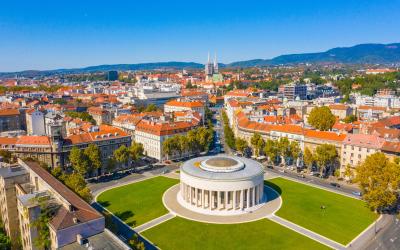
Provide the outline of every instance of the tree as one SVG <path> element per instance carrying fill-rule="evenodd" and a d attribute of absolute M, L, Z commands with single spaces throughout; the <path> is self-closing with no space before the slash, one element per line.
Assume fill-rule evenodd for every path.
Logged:
<path fill-rule="evenodd" d="M 54 204 L 47 200 L 45 201 L 38 201 L 40 206 L 40 212 L 38 217 L 32 222 L 32 226 L 36 227 L 38 234 L 34 241 L 34 245 L 38 248 L 45 249 L 49 249 L 51 244 L 51 240 L 49 228 L 49 223 L 57 211 L 59 207 L 59 205 Z"/>
<path fill-rule="evenodd" d="M 351 114 L 352 115 L 346 116 L 343 120 L 343 122 L 348 123 L 354 123 L 352 122 L 357 121 L 357 117 L 355 115 Z"/>
<path fill-rule="evenodd" d="M 114 151 L 113 155 L 115 160 L 119 163 L 122 164 L 126 164 L 128 162 L 129 158 L 129 149 L 124 145 L 123 145 L 118 148 L 118 149 Z"/>
<path fill-rule="evenodd" d="M 11 242 L 10 238 L 6 235 L 6 233 L 4 229 L 4 225 L 2 221 L 0 219 L 0 249 L 3 250 L 11 250 Z"/>
<path fill-rule="evenodd" d="M 313 154 L 309 148 L 307 146 L 304 151 L 304 159 L 303 159 L 305 164 L 310 171 L 311 171 L 313 165 L 315 161 L 314 155 Z"/>
<path fill-rule="evenodd" d="M 235 137 L 233 132 L 229 125 L 230 124 L 225 124 L 224 127 L 224 135 L 226 144 L 227 144 L 230 148 L 235 149 Z"/>
<path fill-rule="evenodd" d="M 101 168 L 102 164 L 101 158 L 101 154 L 100 150 L 97 145 L 93 144 L 91 144 L 84 150 L 84 154 L 88 160 L 89 164 L 89 168 L 90 172 L 94 171 L 100 168 Z"/>
<path fill-rule="evenodd" d="M 178 135 L 176 139 L 177 139 L 177 142 L 176 142 L 178 146 L 179 150 L 179 151 L 181 155 L 187 152 L 189 149 L 190 148 L 188 139 L 187 137 L 182 135 Z"/>
<path fill-rule="evenodd" d="M 78 173 L 83 176 L 85 176 L 89 168 L 89 162 L 87 158 L 83 152 L 78 147 L 74 146 L 71 150 L 69 156 L 69 160 L 74 170 Z"/>
<path fill-rule="evenodd" d="M 330 144 L 322 144 L 317 147 L 315 153 L 315 160 L 317 163 L 320 169 L 321 174 L 326 174 L 334 170 L 333 169 L 334 165 L 337 160 L 338 154 L 335 146 Z"/>
<path fill-rule="evenodd" d="M 343 172 L 343 176 L 349 181 L 351 182 L 354 177 L 354 174 L 350 164 L 347 164 L 345 168 L 345 171 Z"/>
<path fill-rule="evenodd" d="M 145 108 L 144 112 L 151 112 L 159 110 L 158 109 L 156 105 L 154 104 L 150 104 Z"/>
<path fill-rule="evenodd" d="M 332 128 L 336 121 L 336 117 L 334 116 L 329 108 L 330 107 L 323 106 L 321 107 L 316 107 L 312 109 L 308 117 L 308 123 L 315 128 L 324 131 L 330 130 Z"/>
<path fill-rule="evenodd" d="M 250 141 L 251 145 L 252 145 L 255 156 L 259 157 L 259 151 L 260 153 L 258 145 L 260 140 L 262 140 L 261 135 L 259 133 L 255 132 L 251 138 Z"/>
<path fill-rule="evenodd" d="M 0 149 L 0 155 L 3 159 L 3 161 L 7 163 L 11 163 L 12 161 L 12 153 L 10 151 L 6 150 Z"/>
<path fill-rule="evenodd" d="M 135 233 L 129 241 L 130 242 L 128 242 L 130 246 L 131 246 L 133 250 L 144 250 L 145 248 L 144 244 L 141 240 L 140 242 L 138 235 Z"/>
<path fill-rule="evenodd" d="M 164 153 L 167 157 L 167 159 L 174 154 L 177 150 L 176 139 L 175 141 L 173 137 L 169 137 L 171 138 L 167 138 L 163 143 L 163 151 Z"/>
<path fill-rule="evenodd" d="M 235 146 L 237 150 L 243 154 L 245 150 L 248 146 L 247 141 L 241 138 L 237 138 L 235 142 Z"/>
<path fill-rule="evenodd" d="M 265 144 L 264 151 L 266 155 L 267 156 L 269 161 L 273 164 L 274 164 L 278 155 L 278 153 L 277 142 L 273 140 L 269 139 L 268 139 Z"/>
<path fill-rule="evenodd" d="M 106 171 L 109 172 L 113 172 L 116 166 L 116 159 L 115 161 L 114 157 L 111 157 L 107 159 L 106 166 Z"/>
<path fill-rule="evenodd" d="M 144 147 L 143 149 L 143 144 L 135 142 L 134 141 L 129 149 L 130 156 L 133 161 L 134 161 L 138 160 L 142 155 L 143 157 Z"/>
<path fill-rule="evenodd" d="M 89 189 L 83 177 L 78 173 L 73 173 L 68 175 L 67 175 L 65 179 L 64 180 L 64 184 L 80 196 L 86 201 L 90 203 L 92 199 L 92 196 Z"/>
<path fill-rule="evenodd" d="M 371 209 L 379 212 L 383 209 L 391 206 L 396 203 L 399 196 L 400 184 L 400 167 L 397 163 L 391 162 L 382 152 L 377 152 L 367 157 L 364 162 L 356 167 L 356 176 L 355 180 L 358 184 L 363 194 L 363 198 L 367 203 Z"/>
<path fill-rule="evenodd" d="M 287 137 L 281 137 L 278 141 L 277 147 L 278 149 L 279 154 L 284 165 L 286 165 L 286 158 L 290 156 L 291 155 L 290 148 L 290 143 Z"/>
<path fill-rule="evenodd" d="M 289 146 L 290 148 L 290 153 L 292 158 L 295 163 L 296 161 L 296 166 L 298 166 L 298 160 L 300 156 L 301 152 L 301 149 L 299 143 L 296 141 L 291 141 Z"/>

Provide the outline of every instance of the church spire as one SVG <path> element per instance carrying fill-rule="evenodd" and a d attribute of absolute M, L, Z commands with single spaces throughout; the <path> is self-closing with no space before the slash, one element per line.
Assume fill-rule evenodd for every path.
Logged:
<path fill-rule="evenodd" d="M 213 68 L 214 73 L 218 73 L 218 66 L 217 57 L 217 53 L 215 53 L 214 62 L 214 68 L 213 66 L 214 70 Z"/>

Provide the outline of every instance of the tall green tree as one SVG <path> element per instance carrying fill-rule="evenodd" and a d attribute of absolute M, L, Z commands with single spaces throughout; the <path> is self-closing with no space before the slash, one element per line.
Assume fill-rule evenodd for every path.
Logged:
<path fill-rule="evenodd" d="M 255 156 L 257 156 L 258 157 L 264 146 L 264 142 L 265 143 L 260 134 L 256 132 L 257 133 L 254 133 L 250 140 Z"/>
<path fill-rule="evenodd" d="M 311 171 L 312 168 L 314 164 L 315 160 L 314 156 L 310 149 L 307 146 L 304 151 L 304 159 L 303 157 L 304 163 L 309 171 Z"/>
<path fill-rule="evenodd" d="M 281 157 L 281 161 L 282 161 L 285 166 L 286 164 L 286 158 L 290 157 L 291 155 L 290 146 L 290 142 L 287 137 L 282 137 L 278 140 L 278 144 L 277 145 L 279 154 Z"/>
<path fill-rule="evenodd" d="M 275 141 L 270 139 L 268 139 L 265 144 L 264 151 L 267 157 L 268 157 L 268 161 L 269 161 L 273 164 L 275 164 L 277 156 L 278 156 L 279 152 L 279 150 L 277 144 L 279 144 Z"/>
<path fill-rule="evenodd" d="M 101 168 L 102 164 L 101 158 L 101 154 L 100 150 L 98 146 L 94 144 L 90 144 L 84 151 L 84 155 L 85 155 L 89 162 L 89 171 L 92 172 Z"/>
<path fill-rule="evenodd" d="M 248 147 L 247 141 L 241 138 L 236 138 L 235 145 L 236 149 L 243 154 L 244 154 L 245 149 Z"/>
<path fill-rule="evenodd" d="M 10 151 L 6 150 L 0 149 L 0 156 L 3 157 L 3 161 L 9 163 L 11 163 L 12 159 L 12 153 Z"/>
<path fill-rule="evenodd" d="M 289 146 L 290 148 L 290 154 L 293 160 L 297 167 L 297 164 L 298 166 L 297 162 L 301 154 L 301 149 L 299 143 L 296 141 L 291 141 Z"/>
<path fill-rule="evenodd" d="M 315 153 L 315 159 L 319 167 L 321 174 L 325 173 L 326 174 L 327 174 L 334 171 L 335 164 L 337 163 L 338 159 L 338 154 L 335 146 L 330 144 L 322 144 L 317 147 Z"/>
<path fill-rule="evenodd" d="M 330 107 L 323 106 L 321 107 L 316 107 L 312 109 L 308 117 L 308 123 L 315 128 L 324 131 L 330 130 L 332 128 L 336 121 L 336 117 L 334 116 L 329 108 Z"/>
<path fill-rule="evenodd" d="M 133 142 L 129 149 L 130 156 L 132 160 L 136 161 L 142 156 L 143 156 L 144 151 L 143 144 L 135 142 Z"/>
<path fill-rule="evenodd" d="M 114 151 L 113 155 L 115 159 L 118 163 L 126 165 L 128 163 L 130 152 L 129 154 L 129 149 L 124 145 L 123 145 L 118 148 L 118 149 Z"/>
<path fill-rule="evenodd" d="M 368 156 L 363 163 L 356 167 L 356 176 L 355 180 L 358 184 L 363 194 L 363 198 L 372 210 L 380 211 L 385 208 L 394 205 L 397 201 L 399 197 L 400 187 L 400 167 L 397 163 L 391 162 L 383 153 L 379 152 Z"/>
<path fill-rule="evenodd" d="M 78 173 L 83 176 L 85 176 L 89 169 L 89 161 L 84 152 L 79 149 L 79 148 L 74 146 L 71 150 L 69 156 L 69 160 L 71 164 L 73 169 Z"/>

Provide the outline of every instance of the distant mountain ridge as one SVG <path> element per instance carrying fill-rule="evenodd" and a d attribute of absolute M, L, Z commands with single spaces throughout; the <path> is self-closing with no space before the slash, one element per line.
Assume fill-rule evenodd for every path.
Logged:
<path fill-rule="evenodd" d="M 312 53 L 291 54 L 278 56 L 271 59 L 257 59 L 234 62 L 227 64 L 219 64 L 220 67 L 243 67 L 268 66 L 284 64 L 313 63 L 323 63 L 325 62 L 355 64 L 359 63 L 366 64 L 383 64 L 400 63 L 400 43 L 392 43 L 390 44 L 361 44 L 350 47 L 340 47 L 331 49 L 324 52 Z M 94 72 L 114 70 L 144 70 L 167 69 L 183 69 L 187 68 L 198 69 L 204 67 L 203 64 L 192 62 L 182 62 L 173 61 L 169 62 L 144 63 L 132 64 L 123 64 L 105 65 L 91 66 L 83 68 L 47 70 L 40 71 L 30 70 L 18 72 L 10 72 L 0 73 L 0 77 L 12 77 L 17 74 L 20 76 L 26 76 L 49 75 L 59 73 L 77 73 Z"/>
<path fill-rule="evenodd" d="M 366 64 L 381 64 L 400 63 L 400 43 L 394 43 L 390 44 L 362 44 L 349 47 L 340 47 L 331 49 L 324 52 L 314 53 L 307 53 L 283 55 L 270 59 L 262 60 L 264 59 L 259 59 L 236 62 L 226 65 L 229 67 L 245 67 L 264 66 L 284 64 L 313 63 L 333 62 L 340 63 L 348 63 L 355 64 L 359 63 Z"/>

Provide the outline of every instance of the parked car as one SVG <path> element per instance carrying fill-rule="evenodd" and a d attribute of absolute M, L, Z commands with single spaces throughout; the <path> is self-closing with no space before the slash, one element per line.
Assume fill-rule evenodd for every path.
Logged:
<path fill-rule="evenodd" d="M 285 173 L 285 170 L 284 169 L 280 169 L 279 172 Z"/>
<path fill-rule="evenodd" d="M 353 195 L 361 197 L 362 196 L 361 192 L 357 191 L 355 191 L 351 193 L 353 194 Z"/>
<path fill-rule="evenodd" d="M 297 176 L 301 178 L 305 178 L 305 175 L 303 174 L 298 174 Z"/>
<path fill-rule="evenodd" d="M 332 182 L 332 183 L 329 184 L 334 187 L 340 188 L 340 184 Z"/>

